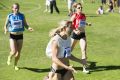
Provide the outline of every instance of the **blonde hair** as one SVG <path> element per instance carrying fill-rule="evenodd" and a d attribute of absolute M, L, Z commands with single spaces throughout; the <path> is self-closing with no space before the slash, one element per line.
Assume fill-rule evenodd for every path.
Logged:
<path fill-rule="evenodd" d="M 55 35 L 60 33 L 65 27 L 69 27 L 69 25 L 67 24 L 72 23 L 71 21 L 67 20 L 62 20 L 59 24 L 57 28 L 52 29 L 49 33 L 49 37 L 54 37 Z"/>

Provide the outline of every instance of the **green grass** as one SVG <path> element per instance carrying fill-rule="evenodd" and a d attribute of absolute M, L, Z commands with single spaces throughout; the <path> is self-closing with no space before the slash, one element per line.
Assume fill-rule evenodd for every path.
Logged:
<path fill-rule="evenodd" d="M 44 13 L 43 12 L 45 8 L 45 0 L 0 0 L 0 80 L 42 80 L 45 75 L 47 75 L 48 72 L 51 64 L 51 60 L 45 56 L 45 49 L 47 44 L 49 40 L 48 34 L 50 29 L 54 28 L 60 20 L 66 19 L 70 19 L 67 16 L 67 6 L 65 0 L 57 0 L 57 3 L 60 10 L 60 14 L 58 15 L 54 10 L 54 14 Z M 76 62 L 71 62 L 78 71 L 78 73 L 74 75 L 76 80 L 120 80 L 120 75 L 119 77 L 120 71 L 120 63 L 119 59 L 120 55 L 120 26 L 119 21 L 120 23 L 120 14 L 116 13 L 118 9 L 116 7 L 115 13 L 107 13 L 104 15 L 96 15 L 95 12 L 98 7 L 100 4 L 98 0 L 93 4 L 91 4 L 89 0 L 85 0 L 84 9 L 82 10 L 86 13 L 87 19 L 87 21 L 92 23 L 92 27 L 87 27 L 86 30 L 88 46 L 87 50 L 88 56 L 88 60 L 91 61 L 97 62 L 96 66 L 91 73 L 92 74 L 83 74 L 81 70 L 81 64 L 75 63 Z M 4 36 L 3 28 L 5 20 L 7 14 L 11 12 L 11 5 L 16 2 L 20 3 L 21 8 L 19 9 L 25 14 L 27 21 L 31 27 L 36 31 L 32 32 L 28 32 L 27 29 L 24 33 L 24 41 L 23 48 L 21 54 L 21 58 L 18 65 L 22 68 L 18 71 L 13 70 L 13 63 L 12 61 L 12 65 L 8 66 L 7 65 L 6 63 L 8 54 L 9 54 L 9 34 L 5 35 Z M 81 56 L 79 46 L 78 44 L 73 52 L 75 56 L 79 57 Z"/>

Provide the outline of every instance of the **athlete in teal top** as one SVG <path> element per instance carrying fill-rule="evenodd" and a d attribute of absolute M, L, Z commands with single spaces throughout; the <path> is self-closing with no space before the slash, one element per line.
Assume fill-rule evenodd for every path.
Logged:
<path fill-rule="evenodd" d="M 12 13 L 7 16 L 4 28 L 4 33 L 6 34 L 8 30 L 10 34 L 10 41 L 9 39 L 10 43 L 10 51 L 11 49 L 9 56 L 8 57 L 7 64 L 10 65 L 12 57 L 14 56 L 15 57 L 14 68 L 15 70 L 19 70 L 19 68 L 17 66 L 18 61 L 20 57 L 20 53 L 22 48 L 23 40 L 23 35 L 24 27 L 30 31 L 33 31 L 33 29 L 29 27 L 25 19 L 25 16 L 21 13 L 19 11 L 19 5 L 20 4 L 16 3 L 12 5 Z"/>
<path fill-rule="evenodd" d="M 8 15 L 8 22 L 9 26 L 8 24 L 8 30 L 9 32 L 13 32 L 24 31 L 24 19 L 25 19 L 23 14 L 21 13 L 19 13 L 15 15 L 12 13 Z"/>

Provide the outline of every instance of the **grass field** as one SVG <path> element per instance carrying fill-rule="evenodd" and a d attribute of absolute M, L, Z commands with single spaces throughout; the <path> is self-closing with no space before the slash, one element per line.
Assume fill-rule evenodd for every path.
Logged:
<path fill-rule="evenodd" d="M 67 17 L 67 6 L 65 0 L 57 0 L 57 3 L 60 10 L 60 14 L 57 14 L 54 10 L 54 14 L 44 13 L 43 12 L 45 9 L 45 0 L 0 0 L 0 80 L 42 80 L 45 75 L 47 75 L 48 72 L 51 64 L 51 60 L 46 57 L 45 53 L 45 49 L 47 44 L 49 40 L 48 34 L 49 30 L 55 27 L 59 21 L 65 19 L 69 19 L 69 17 Z M 95 4 L 90 3 L 90 0 L 85 0 L 84 9 L 83 11 L 85 12 L 87 17 L 87 21 L 92 23 L 92 27 L 87 27 L 86 30 L 88 46 L 87 50 L 88 56 L 88 61 L 92 61 L 96 62 L 96 67 L 92 70 L 91 74 L 85 74 L 81 71 L 82 65 L 74 62 L 71 62 L 78 71 L 78 73 L 74 75 L 76 80 L 120 80 L 120 29 L 120 14 L 116 12 L 118 11 L 116 7 L 115 12 L 116 13 L 107 13 L 103 15 L 96 15 L 95 12 L 99 5 L 100 5 L 100 1 L 96 0 Z M 3 28 L 5 20 L 7 14 L 11 12 L 11 5 L 17 1 L 20 5 L 20 11 L 24 13 L 26 17 L 27 21 L 32 28 L 34 28 L 34 32 L 30 32 L 26 30 L 24 33 L 24 43 L 23 48 L 21 54 L 21 58 L 18 65 L 21 69 L 19 71 L 15 71 L 13 68 L 13 63 L 12 61 L 12 65 L 8 66 L 7 65 L 6 63 L 8 54 L 9 54 L 9 34 L 5 35 L 4 34 Z M 78 44 L 73 52 L 73 53 L 76 57 L 80 57 L 79 45 Z"/>

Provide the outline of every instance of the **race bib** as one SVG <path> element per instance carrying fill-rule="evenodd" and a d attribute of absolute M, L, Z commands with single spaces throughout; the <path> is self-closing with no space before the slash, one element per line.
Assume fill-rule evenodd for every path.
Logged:
<path fill-rule="evenodd" d="M 70 56 L 71 56 L 71 48 L 69 47 L 67 48 L 65 48 L 64 53 L 64 57 L 66 58 Z"/>
<path fill-rule="evenodd" d="M 82 20 L 80 20 L 79 25 L 79 27 L 85 27 L 86 25 L 86 21 Z"/>
<path fill-rule="evenodd" d="M 20 21 L 14 21 L 13 25 L 15 30 L 16 29 L 22 28 L 22 20 L 18 20 Z"/>

